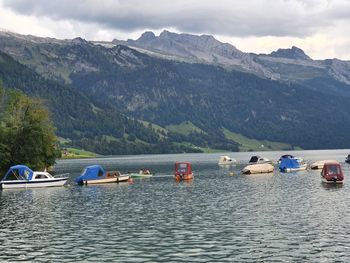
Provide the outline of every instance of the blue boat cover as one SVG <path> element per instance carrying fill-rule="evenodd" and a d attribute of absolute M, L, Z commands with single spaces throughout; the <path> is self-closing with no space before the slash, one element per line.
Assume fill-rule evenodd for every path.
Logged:
<path fill-rule="evenodd" d="M 12 175 L 13 175 L 19 180 L 28 180 L 28 181 L 32 180 L 33 175 L 33 171 L 31 169 L 24 165 L 17 165 L 10 167 L 10 168 L 2 179 L 3 180 L 7 180 L 8 177 Z"/>
<path fill-rule="evenodd" d="M 75 182 L 80 183 L 87 180 L 92 180 L 99 179 L 103 178 L 106 174 L 105 170 L 99 165 L 94 165 L 86 167 L 81 175 L 75 179 Z"/>
<path fill-rule="evenodd" d="M 296 159 L 292 158 L 282 158 L 279 166 L 280 171 L 284 171 L 288 168 L 299 168 L 300 166 Z"/>

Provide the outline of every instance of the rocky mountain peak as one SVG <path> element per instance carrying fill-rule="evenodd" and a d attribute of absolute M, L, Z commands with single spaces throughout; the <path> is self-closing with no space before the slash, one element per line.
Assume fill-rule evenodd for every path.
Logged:
<path fill-rule="evenodd" d="M 308 55 L 307 56 L 303 50 L 295 46 L 292 46 L 292 48 L 286 49 L 278 49 L 278 50 L 271 53 L 270 56 L 277 57 L 294 59 L 307 60 L 311 60 L 311 59 Z"/>
<path fill-rule="evenodd" d="M 164 32 L 163 30 L 159 36 L 159 38 L 166 39 L 172 39 L 176 38 L 179 34 L 174 33 L 167 30 L 164 30 Z"/>
<path fill-rule="evenodd" d="M 72 44 L 77 45 L 83 44 L 87 44 L 90 43 L 86 40 L 80 37 L 77 37 L 71 40 L 71 42 Z"/>
<path fill-rule="evenodd" d="M 143 33 L 136 41 L 141 43 L 146 42 L 152 41 L 152 40 L 156 39 L 156 38 L 155 34 L 151 31 L 147 31 Z"/>

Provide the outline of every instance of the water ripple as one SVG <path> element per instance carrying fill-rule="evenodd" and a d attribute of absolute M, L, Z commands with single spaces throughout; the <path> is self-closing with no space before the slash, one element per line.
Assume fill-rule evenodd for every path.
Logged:
<path fill-rule="evenodd" d="M 346 227 L 350 222 L 350 184 L 346 184 L 342 187 L 326 187 L 321 184 L 318 171 L 306 171 L 293 174 L 247 175 L 228 176 L 229 170 L 219 169 L 217 165 L 205 163 L 196 167 L 198 176 L 190 183 L 176 183 L 170 176 L 162 176 L 136 181 L 132 184 L 119 184 L 83 187 L 73 186 L 65 188 L 36 189 L 1 192 L 0 199 L 1 224 L 0 239 L 1 248 L 0 261 L 71 262 L 243 262 L 297 262 L 310 261 L 315 262 L 350 261 L 350 230 Z M 237 174 L 243 165 L 232 168 Z M 343 164 L 347 177 L 350 169 Z M 153 163 L 152 170 L 157 170 L 157 165 Z"/>

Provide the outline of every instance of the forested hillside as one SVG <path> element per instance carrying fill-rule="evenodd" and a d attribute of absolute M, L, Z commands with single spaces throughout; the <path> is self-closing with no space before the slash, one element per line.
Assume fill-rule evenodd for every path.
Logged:
<path fill-rule="evenodd" d="M 347 117 L 348 106 L 349 86 L 330 77 L 317 74 L 313 78 L 296 81 L 278 81 L 262 78 L 256 75 L 212 64 L 182 62 L 148 55 L 123 45 L 109 46 L 97 45 L 79 38 L 72 40 L 55 40 L 32 37 L 22 37 L 17 39 L 13 34 L 0 38 L 1 47 L 7 54 L 1 52 L 0 67 L 0 76 L 7 88 L 19 89 L 32 96 L 38 96 L 45 99 L 51 112 L 59 134 L 69 145 L 103 154 L 120 154 L 206 151 L 212 149 L 235 151 L 242 147 L 234 138 L 256 139 L 261 141 L 280 142 L 284 149 L 299 147 L 307 149 L 318 148 L 341 148 L 350 147 L 350 121 Z M 284 73 L 297 75 L 296 70 L 290 71 L 296 64 L 289 64 Z M 265 63 L 278 57 L 264 58 Z M 311 60 L 303 58 L 307 64 Z"/>
<path fill-rule="evenodd" d="M 197 147 L 180 143 L 184 141 L 191 141 L 191 136 L 184 136 L 180 137 L 168 131 L 165 135 L 160 134 L 149 125 L 145 125 L 141 122 L 118 111 L 118 109 L 110 106 L 103 100 L 97 100 L 93 101 L 81 92 L 74 89 L 68 85 L 60 83 L 54 80 L 49 80 L 44 78 L 29 68 L 20 64 L 4 53 L 0 53 L 0 77 L 6 88 L 17 89 L 33 97 L 43 98 L 51 112 L 54 122 L 57 127 L 57 134 L 62 137 L 69 140 L 66 146 L 72 146 L 92 151 L 101 154 L 126 154 L 149 153 L 192 152 L 202 151 Z M 231 150 L 237 150 L 237 144 L 222 137 L 223 144 L 216 147 L 215 143 L 219 142 L 208 138 L 199 143 L 198 146 L 209 147 Z"/>

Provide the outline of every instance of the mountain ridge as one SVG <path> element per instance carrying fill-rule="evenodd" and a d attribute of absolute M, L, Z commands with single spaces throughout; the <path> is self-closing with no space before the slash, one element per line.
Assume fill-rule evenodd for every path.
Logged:
<path fill-rule="evenodd" d="M 119 130 L 118 139 L 136 142 L 160 140 L 167 137 L 166 145 L 182 143 L 191 144 L 194 151 L 196 147 L 232 150 L 237 150 L 239 146 L 222 131 L 227 130 L 254 139 L 288 143 L 291 147 L 298 146 L 306 149 L 323 147 L 330 148 L 344 147 L 349 138 L 346 132 L 350 125 L 346 117 L 347 107 L 347 98 L 350 98 L 350 90 L 345 81 L 338 81 L 327 71 L 336 66 L 340 68 L 334 71 L 340 78 L 347 74 L 347 69 L 343 67 L 343 61 L 318 61 L 294 58 L 276 57 L 264 55 L 249 54 L 249 58 L 262 67 L 269 68 L 279 74 L 279 79 L 275 80 L 238 67 L 224 66 L 217 61 L 209 63 L 198 59 L 179 59 L 169 54 L 161 56 L 143 48 L 135 48 L 122 41 L 117 44 L 109 42 L 92 42 L 79 38 L 71 40 L 51 40 L 23 36 L 19 37 L 0 33 L 0 49 L 44 78 L 67 86 L 71 89 L 83 94 L 94 105 L 93 110 L 108 109 L 109 114 L 120 114 L 127 119 L 150 123 L 150 127 L 174 127 L 168 133 L 158 132 L 157 139 L 153 138 L 154 133 L 150 131 L 151 138 L 135 126 L 135 134 L 130 130 L 123 135 L 123 129 Z M 190 56 L 202 54 L 204 50 L 218 50 L 213 46 L 222 45 L 210 36 L 191 36 L 165 32 L 161 37 L 168 40 L 176 37 L 180 48 L 193 52 L 188 46 L 198 46 L 203 50 Z M 85 145 L 87 150 L 101 149 L 98 140 L 104 141 L 103 147 L 107 147 L 111 141 L 110 135 L 86 142 L 87 135 L 91 139 L 98 134 L 94 131 L 79 138 L 80 145 Z M 192 123 L 197 129 L 185 134 L 174 132 L 181 123 Z M 322 130 L 321 124 L 326 117 L 332 129 Z M 153 33 L 147 33 L 141 41 L 153 41 Z M 172 150 L 159 142 L 163 149 Z M 121 149 L 128 144 L 118 144 Z M 146 151 L 147 147 L 143 147 L 140 151 Z M 191 149 L 183 147 L 184 152 Z M 128 127 L 136 125 L 131 122 Z M 85 130 L 83 124 L 79 129 Z M 183 43 L 184 39 L 191 44 Z M 323 106 L 327 100 L 327 107 Z"/>
<path fill-rule="evenodd" d="M 141 52 L 154 52 L 147 54 L 154 55 L 158 55 L 163 58 L 196 63 L 206 63 L 219 65 L 227 67 L 232 67 L 236 70 L 240 70 L 251 73 L 270 79 L 284 81 L 295 81 L 295 78 L 286 77 L 285 73 L 278 70 L 278 67 L 287 67 L 290 65 L 300 65 L 309 67 L 309 71 L 314 71 L 314 69 L 322 69 L 322 74 L 327 74 L 336 80 L 350 85 L 350 62 L 337 59 L 314 60 L 307 55 L 303 50 L 295 46 L 285 49 L 279 49 L 268 54 L 264 54 L 246 53 L 239 50 L 234 46 L 228 43 L 223 43 L 217 40 L 213 36 L 207 35 L 195 35 L 180 33 L 182 34 L 173 33 L 165 30 L 157 37 L 153 32 L 147 31 L 148 38 L 141 37 L 136 40 L 121 41 L 114 39 L 113 43 L 123 44 L 135 48 L 139 48 Z M 200 52 L 192 52 L 192 46 L 186 46 L 184 39 L 195 39 L 197 44 L 199 41 L 203 46 L 196 46 Z M 205 42 L 209 37 L 213 44 L 208 47 L 203 49 Z M 274 60 L 274 64 L 270 63 Z M 171 45 L 171 48 L 166 48 Z M 303 79 L 309 80 L 310 78 Z"/>

